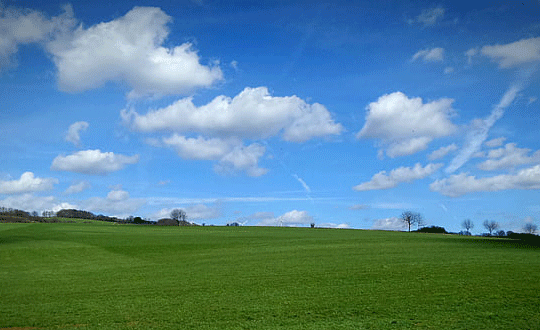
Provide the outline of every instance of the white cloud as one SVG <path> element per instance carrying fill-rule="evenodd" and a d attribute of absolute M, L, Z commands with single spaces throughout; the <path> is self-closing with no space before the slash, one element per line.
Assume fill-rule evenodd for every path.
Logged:
<path fill-rule="evenodd" d="M 432 161 L 438 159 L 442 158 L 448 154 L 449 153 L 458 149 L 457 145 L 453 143 L 453 144 L 443 147 L 441 147 L 430 154 L 428 155 L 428 159 Z"/>
<path fill-rule="evenodd" d="M 441 180 L 437 180 L 430 184 L 430 190 L 438 192 L 446 196 L 455 197 L 470 193 L 484 191 L 497 191 L 513 189 L 521 189 L 525 190 L 534 189 L 540 189 L 540 164 L 535 166 L 521 170 L 516 174 L 506 174 L 490 177 L 479 178 L 463 173 L 457 174 Z"/>
<path fill-rule="evenodd" d="M 540 61 L 540 37 L 524 39 L 515 42 L 503 45 L 485 46 L 481 48 L 481 53 L 486 56 L 490 57 L 494 61 L 498 62 L 500 68 L 508 68 L 522 64 L 536 62 Z"/>
<path fill-rule="evenodd" d="M 52 35 L 71 28 L 75 23 L 71 6 L 67 5 L 63 7 L 64 13 L 58 16 L 49 19 L 42 13 L 38 11 L 28 9 L 4 8 L 0 2 L 0 70 L 15 65 L 13 56 L 18 50 L 19 45 L 44 42 L 52 37 Z"/>
<path fill-rule="evenodd" d="M 472 57 L 476 56 L 477 55 L 479 51 L 478 48 L 471 48 L 464 53 L 467 57 L 467 61 L 470 66 L 472 63 Z"/>
<path fill-rule="evenodd" d="M 52 170 L 74 172 L 88 174 L 96 174 L 101 175 L 120 170 L 129 164 L 136 164 L 139 160 L 139 155 L 129 156 L 115 154 L 112 152 L 102 152 L 98 149 L 94 150 L 89 150 L 79 151 L 73 154 L 66 156 L 58 155 L 53 161 L 51 167 Z"/>
<path fill-rule="evenodd" d="M 453 159 L 446 169 L 445 168 L 446 173 L 453 173 L 467 162 L 474 155 L 480 151 L 481 146 L 487 138 L 489 131 L 496 121 L 502 117 L 504 113 L 504 109 L 510 105 L 516 97 L 521 88 L 516 85 L 512 85 L 504 94 L 498 105 L 495 106 L 490 115 L 486 118 L 481 120 L 477 119 L 473 121 L 471 126 L 468 130 L 465 143 L 463 147 Z"/>
<path fill-rule="evenodd" d="M 66 202 L 62 202 L 58 201 L 55 197 L 51 196 L 36 196 L 30 193 L 20 195 L 8 197 L 0 201 L 0 205 L 5 207 L 29 211 L 36 211 L 40 213 L 46 210 L 51 210 L 56 212 L 62 209 L 76 209 L 77 206 Z"/>
<path fill-rule="evenodd" d="M 88 200 L 82 202 L 85 209 L 97 213 L 103 212 L 117 217 L 124 218 L 136 212 L 140 207 L 146 203 L 145 199 L 135 198 L 131 198 L 128 192 L 123 190 L 119 187 L 116 187 L 107 194 L 106 198 L 96 197 L 89 198 Z"/>
<path fill-rule="evenodd" d="M 232 150 L 236 146 L 242 145 L 241 141 L 237 139 L 230 139 L 226 140 L 218 138 L 204 139 L 206 138 L 200 136 L 196 138 L 188 138 L 175 134 L 168 138 L 163 138 L 163 143 L 168 146 L 172 147 L 177 152 L 179 156 L 185 159 L 206 160 L 217 160 L 223 157 Z"/>
<path fill-rule="evenodd" d="M 313 217 L 309 215 L 310 214 L 306 211 L 293 210 L 286 213 L 276 218 L 271 217 L 262 219 L 257 225 L 262 226 L 299 226 L 311 224 L 313 222 Z"/>
<path fill-rule="evenodd" d="M 256 177 L 267 173 L 267 169 L 259 168 L 258 163 L 259 159 L 263 156 L 266 151 L 265 147 L 255 143 L 248 146 L 244 146 L 241 140 L 234 138 L 224 139 L 216 138 L 206 139 L 200 136 L 196 138 L 188 138 L 175 134 L 168 138 L 163 138 L 163 143 L 167 146 L 171 147 L 176 150 L 179 156 L 185 159 L 208 160 L 218 160 L 217 164 L 215 164 L 214 169 L 217 173 L 224 174 L 232 174 L 239 171 L 245 171 L 247 175 Z"/>
<path fill-rule="evenodd" d="M 140 115 L 132 110 L 123 110 L 121 115 L 125 123 L 134 130 L 145 132 L 161 131 L 194 132 L 222 137 L 233 137 L 262 139 L 278 135 L 281 131 L 283 140 L 294 142 L 303 142 L 313 138 L 331 135 L 338 135 L 343 131 L 343 127 L 333 121 L 329 112 L 323 105 L 316 103 L 310 105 L 296 96 L 284 97 L 275 97 L 270 95 L 266 86 L 256 88 L 246 88 L 239 94 L 232 99 L 223 95 L 217 97 L 207 104 L 199 107 L 194 105 L 191 98 L 180 99 L 167 107 L 151 111 L 144 115 Z"/>
<path fill-rule="evenodd" d="M 86 181 L 80 181 L 82 182 L 75 183 L 66 189 L 65 194 L 72 194 L 79 193 L 90 188 L 90 183 Z"/>
<path fill-rule="evenodd" d="M 322 224 L 317 224 L 317 227 L 320 228 L 332 228 L 343 229 L 347 229 L 351 228 L 349 224 L 345 223 L 338 224 L 334 223 L 320 223 Z"/>
<path fill-rule="evenodd" d="M 409 24 L 418 23 L 422 24 L 425 27 L 431 26 L 435 25 L 436 22 L 444 16 L 445 10 L 444 8 L 440 7 L 434 7 L 436 8 L 427 9 L 423 10 L 420 15 L 419 15 L 413 19 L 409 19 L 408 22 Z"/>
<path fill-rule="evenodd" d="M 523 165 L 535 163 L 540 163 L 540 150 L 535 152 L 530 156 L 528 155 L 531 150 L 526 148 L 518 148 L 515 143 L 507 143 L 504 148 L 493 149 L 489 151 L 487 155 L 488 159 L 478 165 L 478 168 L 484 170 L 488 171 L 502 169 L 508 169 Z"/>
<path fill-rule="evenodd" d="M 375 220 L 371 228 L 371 229 L 380 230 L 392 230 L 399 231 L 407 229 L 407 225 L 400 219 L 396 217 L 392 217 L 388 218 L 380 219 Z"/>
<path fill-rule="evenodd" d="M 222 157 L 214 167 L 214 169 L 217 173 L 226 174 L 232 174 L 238 171 L 245 171 L 248 176 L 256 177 L 261 176 L 267 173 L 267 169 L 258 167 L 259 158 L 263 156 L 266 150 L 265 147 L 255 143 L 246 147 L 242 146 L 236 147 L 230 152 Z"/>
<path fill-rule="evenodd" d="M 419 162 L 413 167 L 401 167 L 394 169 L 388 174 L 384 170 L 374 175 L 370 181 L 358 185 L 352 188 L 358 191 L 363 191 L 383 189 L 387 189 L 392 188 L 403 182 L 412 182 L 412 181 L 424 178 L 432 174 L 444 164 L 429 164 L 424 167 L 423 168 Z"/>
<path fill-rule="evenodd" d="M 452 67 L 446 67 L 444 70 L 444 74 L 449 74 L 454 72 L 456 70 Z"/>
<path fill-rule="evenodd" d="M 434 49 L 429 49 L 421 50 L 414 54 L 411 60 L 412 61 L 414 61 L 418 59 L 422 59 L 425 62 L 441 62 L 443 61 L 444 53 L 444 49 L 442 48 L 432 48 Z"/>
<path fill-rule="evenodd" d="M 35 177 L 33 172 L 24 172 L 18 180 L 4 181 L 0 181 L 0 194 L 18 194 L 41 191 L 50 190 L 54 188 L 54 184 L 58 184 L 58 180 L 54 178 L 43 178 Z"/>
<path fill-rule="evenodd" d="M 89 126 L 88 122 L 82 121 L 81 121 L 71 124 L 66 134 L 65 139 L 68 142 L 72 142 L 75 146 L 79 147 L 81 146 L 80 135 L 81 132 L 86 130 Z"/>
<path fill-rule="evenodd" d="M 366 108 L 367 112 L 365 125 L 355 137 L 360 138 L 372 138 L 379 139 L 386 148 L 386 154 L 391 157 L 409 155 L 425 149 L 434 138 L 450 135 L 456 130 L 455 125 L 450 121 L 450 117 L 453 113 L 452 105 L 453 99 L 444 98 L 424 104 L 421 98 L 409 98 L 401 92 L 383 95 L 375 102 L 370 103 Z"/>
<path fill-rule="evenodd" d="M 52 55 L 58 71 L 58 82 L 61 89 L 66 91 L 77 92 L 99 87 L 109 81 L 126 81 L 133 89 L 131 96 L 150 94 L 170 94 L 185 93 L 199 87 L 208 87 L 222 79 L 222 72 L 218 66 L 201 66 L 199 56 L 190 43 L 168 48 L 162 46 L 170 33 L 166 25 L 171 22 L 171 17 L 158 8 L 152 7 L 135 7 L 123 16 L 114 20 L 97 24 L 88 28 L 80 26 L 69 34 L 64 35 L 47 44 L 47 49 Z"/>
<path fill-rule="evenodd" d="M 492 148 L 502 146 L 502 145 L 506 139 L 506 137 L 498 137 L 500 138 L 495 138 L 484 142 L 484 144 L 488 147 Z"/>

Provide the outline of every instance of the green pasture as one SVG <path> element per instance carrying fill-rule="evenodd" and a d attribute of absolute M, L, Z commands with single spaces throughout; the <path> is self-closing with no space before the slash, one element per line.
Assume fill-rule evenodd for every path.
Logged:
<path fill-rule="evenodd" d="M 509 240 L 427 234 L 328 229 L 253 227 L 161 227 L 79 222 L 75 223 L 54 223 L 0 224 L 0 328 L 27 329 L 540 329 L 540 248 L 525 246 Z"/>

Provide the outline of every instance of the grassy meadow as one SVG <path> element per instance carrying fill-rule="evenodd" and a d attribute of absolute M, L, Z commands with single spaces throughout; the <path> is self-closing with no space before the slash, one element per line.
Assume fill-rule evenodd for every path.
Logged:
<path fill-rule="evenodd" d="M 443 235 L 352 230 L 260 227 L 160 227 L 81 222 L 46 224 L 38 223 L 0 224 L 0 328 L 27 329 L 540 329 L 540 248 L 524 246 L 510 240 Z"/>

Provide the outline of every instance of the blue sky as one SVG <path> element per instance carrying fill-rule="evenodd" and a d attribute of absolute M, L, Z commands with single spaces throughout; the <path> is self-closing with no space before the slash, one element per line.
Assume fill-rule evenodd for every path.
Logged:
<path fill-rule="evenodd" d="M 5 1 L 0 6 L 0 141 L 3 156 L 0 168 L 0 206 L 36 211 L 76 208 L 118 217 L 140 216 L 156 220 L 169 214 L 172 208 L 184 208 L 193 222 L 220 225 L 235 221 L 250 225 L 308 225 L 369 229 L 404 229 L 397 219 L 405 209 L 420 212 L 428 225 L 440 225 L 452 231 L 461 231 L 461 222 L 468 218 L 475 222 L 473 233 L 481 233 L 484 219 L 500 222 L 501 229 L 520 231 L 524 224 L 540 219 L 540 158 L 539 121 L 540 3 L 536 1 L 415 2 L 392 1 L 319 4 L 313 3 L 202 1 L 103 2 Z"/>

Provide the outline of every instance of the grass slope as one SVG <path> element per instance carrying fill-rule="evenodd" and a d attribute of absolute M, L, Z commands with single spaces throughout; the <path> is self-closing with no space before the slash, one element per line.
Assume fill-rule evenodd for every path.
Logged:
<path fill-rule="evenodd" d="M 255 227 L 166 227 L 77 223 L 37 224 L 0 224 L 0 328 L 28 327 L 50 329 L 454 329 L 540 329 L 540 249 L 521 246 L 506 240 L 437 235 L 349 230 Z"/>

